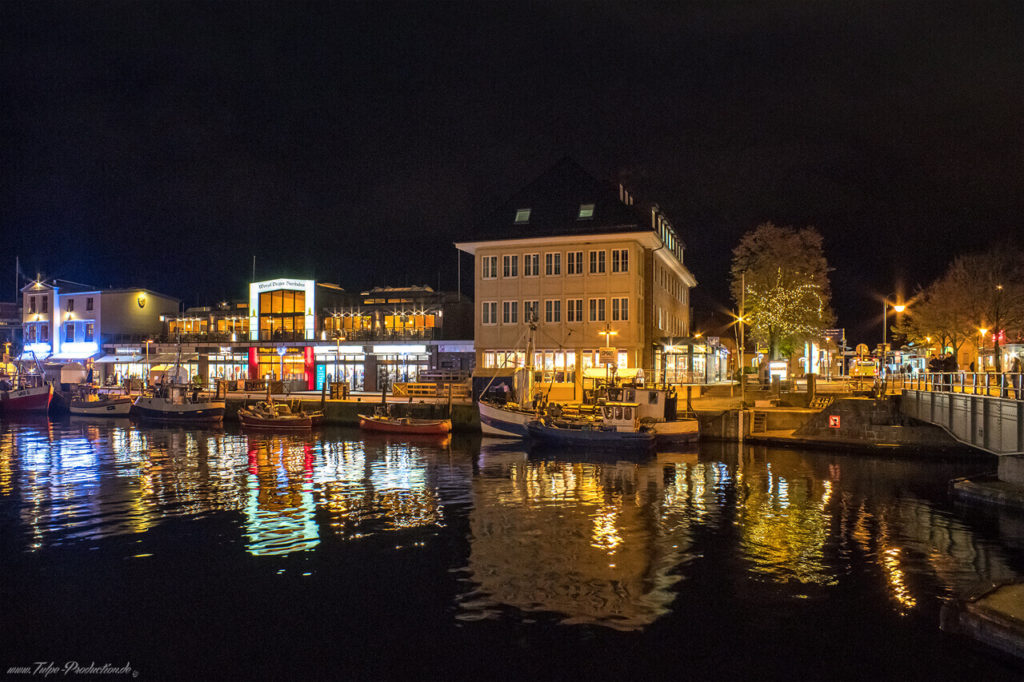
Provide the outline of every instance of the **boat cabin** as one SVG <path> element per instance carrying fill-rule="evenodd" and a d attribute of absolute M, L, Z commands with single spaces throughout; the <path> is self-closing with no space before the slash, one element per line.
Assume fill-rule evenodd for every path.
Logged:
<path fill-rule="evenodd" d="M 601 406 L 602 423 L 606 427 L 610 427 L 620 432 L 632 432 L 636 430 L 636 423 L 639 413 L 639 404 L 626 402 L 608 402 Z"/>

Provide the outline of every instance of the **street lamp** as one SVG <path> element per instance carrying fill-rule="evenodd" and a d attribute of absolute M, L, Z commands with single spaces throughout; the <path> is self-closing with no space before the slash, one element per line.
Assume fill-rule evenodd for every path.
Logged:
<path fill-rule="evenodd" d="M 888 341 L 887 313 L 890 303 L 888 295 L 883 298 L 883 332 L 881 350 L 881 365 L 879 369 L 882 370 L 886 363 L 886 349 Z M 893 303 L 892 308 L 897 313 L 901 313 L 906 309 L 906 305 Z"/>
<path fill-rule="evenodd" d="M 605 336 L 605 347 L 606 349 L 610 347 L 610 336 L 617 335 L 617 331 L 611 330 L 610 323 L 606 323 L 605 331 L 599 332 Z M 610 362 L 605 362 L 606 370 L 606 385 L 610 385 Z"/>
<path fill-rule="evenodd" d="M 985 336 L 989 330 L 986 328 L 979 328 L 979 342 L 977 352 L 977 360 L 976 371 L 982 371 L 983 363 L 982 354 Z"/>

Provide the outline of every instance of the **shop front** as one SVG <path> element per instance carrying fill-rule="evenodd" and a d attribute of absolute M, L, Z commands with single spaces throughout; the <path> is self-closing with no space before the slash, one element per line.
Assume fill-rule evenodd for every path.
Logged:
<path fill-rule="evenodd" d="M 728 350 L 719 343 L 717 338 L 711 337 L 706 338 L 697 337 L 676 342 L 657 344 L 654 349 L 655 376 L 654 383 L 658 385 L 687 384 L 709 384 L 728 380 Z"/>
<path fill-rule="evenodd" d="M 254 346 L 248 349 L 248 376 L 250 380 L 282 381 L 290 390 L 314 390 L 316 383 L 316 366 L 313 346 L 281 346 Z"/>

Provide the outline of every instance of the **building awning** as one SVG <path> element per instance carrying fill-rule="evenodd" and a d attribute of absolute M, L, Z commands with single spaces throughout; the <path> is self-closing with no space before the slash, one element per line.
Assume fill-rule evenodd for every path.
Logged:
<path fill-rule="evenodd" d="M 75 362 L 82 363 L 93 357 L 96 353 L 91 354 L 73 353 L 71 354 L 67 354 L 53 355 L 46 359 L 48 363 L 64 363 Z"/>
<path fill-rule="evenodd" d="M 604 379 L 608 376 L 613 376 L 619 380 L 630 380 L 644 377 L 644 373 L 642 368 L 619 368 L 611 370 L 607 370 L 602 367 L 592 367 L 584 369 L 583 377 L 589 379 Z"/>
<path fill-rule="evenodd" d="M 143 357 L 138 355 L 105 355 L 98 359 L 94 360 L 94 363 L 131 363 L 143 361 Z"/>
<path fill-rule="evenodd" d="M 151 353 L 148 359 L 143 355 L 138 361 L 144 364 L 154 365 L 161 364 L 168 364 L 173 366 L 178 360 L 178 353 Z M 181 353 L 180 360 L 181 363 L 192 363 L 197 362 L 199 357 L 198 353 Z"/>

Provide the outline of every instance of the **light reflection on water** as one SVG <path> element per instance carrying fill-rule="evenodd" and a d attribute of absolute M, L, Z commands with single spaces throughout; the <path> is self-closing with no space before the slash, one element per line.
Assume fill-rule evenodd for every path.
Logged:
<path fill-rule="evenodd" d="M 718 446 L 639 459 L 596 458 L 547 453 L 533 457 L 513 444 L 425 440 L 409 443 L 360 437 L 356 431 L 328 430 L 308 436 L 140 428 L 120 422 L 7 424 L 0 433 L 0 491 L 5 531 L 26 552 L 154 531 L 166 518 L 201 519 L 218 513 L 231 521 L 241 544 L 252 557 L 313 554 L 326 542 L 345 543 L 393 536 L 398 544 L 421 545 L 446 533 L 464 540 L 468 551 L 456 564 L 438 568 L 460 580 L 454 615 L 460 622 L 549 614 L 563 624 L 594 624 L 618 630 L 642 630 L 677 609 L 693 567 L 722 546 L 747 580 L 780 588 L 791 600 L 822 596 L 853 576 L 869 576 L 897 614 L 906 614 L 944 597 L 968 594 L 980 585 L 1018 578 L 1024 539 L 1019 527 L 1009 523 L 997 541 L 980 536 L 943 501 L 944 482 L 959 472 L 950 464 L 834 456 L 820 453 Z"/>

